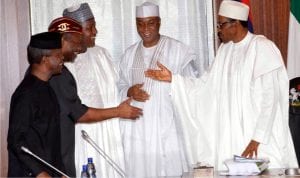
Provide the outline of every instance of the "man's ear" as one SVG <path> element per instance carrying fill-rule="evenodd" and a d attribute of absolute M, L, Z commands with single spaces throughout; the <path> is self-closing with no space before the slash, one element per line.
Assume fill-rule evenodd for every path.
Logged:
<path fill-rule="evenodd" d="M 159 27 L 160 29 L 161 23 L 161 18 L 159 16 L 159 22 L 158 20 Z"/>
<path fill-rule="evenodd" d="M 43 63 L 47 64 L 49 61 L 48 57 L 47 56 L 43 56 L 40 63 L 43 64 Z"/>
<path fill-rule="evenodd" d="M 67 37 L 64 35 L 63 34 L 61 40 L 62 46 L 65 42 L 66 40 L 67 42 Z"/>

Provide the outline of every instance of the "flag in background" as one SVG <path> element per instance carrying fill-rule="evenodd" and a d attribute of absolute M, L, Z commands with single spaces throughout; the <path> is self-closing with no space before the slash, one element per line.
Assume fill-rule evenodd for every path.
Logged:
<path fill-rule="evenodd" d="M 248 23 L 248 30 L 253 33 L 254 32 L 252 22 L 252 17 L 250 5 L 250 0 L 234 0 L 240 2 L 241 2 L 249 6 L 250 10 L 249 12 Z"/>
<path fill-rule="evenodd" d="M 290 79 L 292 79 L 296 77 L 300 77 L 300 47 L 299 49 L 300 43 L 300 1 L 298 0 L 290 0 L 290 13 L 289 30 L 288 49 L 287 66 L 288 74 Z"/>

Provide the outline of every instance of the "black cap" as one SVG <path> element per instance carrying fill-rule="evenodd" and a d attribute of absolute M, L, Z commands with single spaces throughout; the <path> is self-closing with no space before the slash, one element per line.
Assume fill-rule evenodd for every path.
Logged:
<path fill-rule="evenodd" d="M 42 33 L 36 34 L 32 36 L 31 37 L 29 45 L 31 47 L 42 49 L 59 49 L 62 47 L 61 34 L 57 32 L 44 32 Z"/>

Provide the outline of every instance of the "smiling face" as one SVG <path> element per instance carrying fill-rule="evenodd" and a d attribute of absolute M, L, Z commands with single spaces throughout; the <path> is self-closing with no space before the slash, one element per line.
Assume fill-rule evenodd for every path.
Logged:
<path fill-rule="evenodd" d="M 81 23 L 83 30 L 82 29 L 83 35 L 83 41 L 87 48 L 92 47 L 96 46 L 95 45 L 95 38 L 97 34 L 96 23 L 94 18 L 90 19 L 82 23 Z"/>
<path fill-rule="evenodd" d="M 48 61 L 47 63 L 48 67 L 52 73 L 53 74 L 58 74 L 62 72 L 63 62 L 63 58 L 64 58 L 62 53 L 62 49 L 53 49 L 55 50 L 51 50 L 50 55 L 45 56 L 45 57 Z"/>
<path fill-rule="evenodd" d="M 145 18 L 136 18 L 136 22 L 137 30 L 139 35 L 142 39 L 143 41 L 143 45 L 146 47 L 151 47 L 157 44 L 159 40 L 160 36 L 159 32 L 160 24 L 160 18 L 158 17 L 147 17 Z"/>
<path fill-rule="evenodd" d="M 85 48 L 83 44 L 83 35 L 78 33 L 66 33 L 63 35 L 62 46 L 62 50 L 65 62 L 70 62 L 74 61 L 78 53 L 85 52 L 86 49 L 83 48 Z"/>

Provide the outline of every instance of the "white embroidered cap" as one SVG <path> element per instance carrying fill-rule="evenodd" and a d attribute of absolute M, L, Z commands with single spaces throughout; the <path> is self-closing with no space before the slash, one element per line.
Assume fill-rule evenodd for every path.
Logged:
<path fill-rule="evenodd" d="M 249 10 L 249 6 L 247 5 L 246 4 L 231 0 L 223 0 L 220 6 L 219 12 L 218 15 L 226 17 L 233 19 L 244 21 L 246 21 L 248 20 Z"/>
<path fill-rule="evenodd" d="M 159 6 L 153 3 L 149 2 L 144 2 L 142 5 L 138 6 L 136 6 L 136 16 L 137 18 L 154 17 L 158 16 L 159 18 Z"/>

